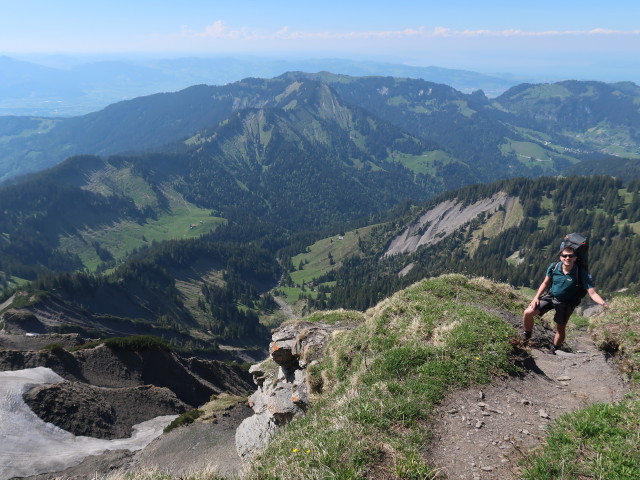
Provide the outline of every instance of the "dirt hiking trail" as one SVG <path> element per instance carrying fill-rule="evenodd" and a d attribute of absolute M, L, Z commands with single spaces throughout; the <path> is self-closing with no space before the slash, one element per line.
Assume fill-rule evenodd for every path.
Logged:
<path fill-rule="evenodd" d="M 620 401 L 628 390 L 615 367 L 595 346 L 587 332 L 572 330 L 567 335 L 566 350 L 553 355 L 545 353 L 551 333 L 545 332 L 546 339 L 539 339 L 526 349 L 531 355 L 525 362 L 525 374 L 519 378 L 510 378 L 493 382 L 489 385 L 452 393 L 438 409 L 434 418 L 433 431 L 436 432 L 427 455 L 430 462 L 438 467 L 445 478 L 460 480 L 496 480 L 517 478 L 518 463 L 534 447 L 543 441 L 547 427 L 564 414 L 594 403 L 608 403 Z"/>

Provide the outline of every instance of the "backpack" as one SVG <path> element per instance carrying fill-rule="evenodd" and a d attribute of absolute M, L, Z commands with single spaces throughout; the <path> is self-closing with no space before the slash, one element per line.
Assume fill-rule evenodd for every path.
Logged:
<path fill-rule="evenodd" d="M 560 245 L 559 253 L 561 253 L 564 248 L 569 247 L 574 249 L 576 256 L 576 263 L 578 268 L 577 272 L 578 283 L 581 280 L 581 269 L 585 269 L 591 281 L 592 279 L 588 269 L 588 253 L 589 245 L 586 237 L 578 233 L 571 233 L 566 235 Z M 557 272 L 559 267 L 561 266 L 561 262 L 557 261 L 553 266 L 553 270 Z M 584 297 L 587 293 L 585 288 L 579 283 L 578 286 L 582 288 L 582 292 L 580 298 Z"/>
<path fill-rule="evenodd" d="M 589 271 L 588 264 L 588 255 L 589 245 L 586 237 L 578 233 L 571 233 L 566 235 L 560 245 L 559 254 L 565 247 L 570 247 L 574 249 L 577 256 L 576 261 L 577 264 L 588 272 Z"/>

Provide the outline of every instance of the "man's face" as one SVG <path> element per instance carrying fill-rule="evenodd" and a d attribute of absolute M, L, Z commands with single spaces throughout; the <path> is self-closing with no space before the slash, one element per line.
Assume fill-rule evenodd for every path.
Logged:
<path fill-rule="evenodd" d="M 576 256 L 574 251 L 568 250 L 563 250 L 560 255 L 560 259 L 564 265 L 569 266 L 573 266 L 576 260 Z"/>

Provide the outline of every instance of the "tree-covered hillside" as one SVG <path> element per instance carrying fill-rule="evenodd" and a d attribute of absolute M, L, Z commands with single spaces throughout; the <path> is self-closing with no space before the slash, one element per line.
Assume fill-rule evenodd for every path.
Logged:
<path fill-rule="evenodd" d="M 330 86 L 345 103 L 356 106 L 410 134 L 440 147 L 443 153 L 435 158 L 427 158 L 427 170 L 435 160 L 465 183 L 472 179 L 487 181 L 519 175 L 553 174 L 578 161 L 581 155 L 595 151 L 606 151 L 623 156 L 638 156 L 638 143 L 635 118 L 638 114 L 638 87 L 630 83 L 609 85 L 595 82 L 573 82 L 550 85 L 523 85 L 510 90 L 493 103 L 480 91 L 466 95 L 448 86 L 422 80 L 385 77 L 346 77 L 326 73 L 314 74 L 290 73 L 274 79 L 250 78 L 223 86 L 198 85 L 173 93 L 157 94 L 116 103 L 98 112 L 73 118 L 0 117 L 0 180 L 50 167 L 72 155 L 85 154 L 104 155 L 160 148 L 167 143 L 190 137 L 202 129 L 216 125 L 242 109 L 278 107 L 299 81 L 313 79 Z M 541 123 L 543 117 L 531 117 L 530 112 L 537 109 L 550 115 L 550 122 Z M 591 114 L 578 115 L 584 108 Z"/>
<path fill-rule="evenodd" d="M 243 245 L 212 237 L 165 242 L 140 250 L 108 274 L 60 273 L 41 276 L 27 286 L 5 292 L 1 301 L 9 300 L 2 308 L 0 320 L 12 325 L 6 329 L 12 331 L 23 323 L 35 332 L 78 332 L 86 335 L 101 336 L 151 333 L 181 345 L 212 347 L 210 342 L 240 342 L 244 345 L 263 345 L 269 331 L 259 323 L 259 314 L 271 313 L 275 306 L 272 298 L 264 293 L 280 278 L 280 268 L 273 253 L 255 244 Z M 65 313 L 53 319 L 49 318 L 52 311 Z"/>
<path fill-rule="evenodd" d="M 109 267 L 126 255 L 114 237 L 127 238 L 131 249 L 145 245 L 158 223 L 180 223 L 180 218 L 189 218 L 180 232 L 176 229 L 157 239 L 181 238 L 189 232 L 208 233 L 212 218 L 244 226 L 265 222 L 277 231 L 297 232 L 318 229 L 376 214 L 406 200 L 425 200 L 444 190 L 442 175 L 437 169 L 426 174 L 410 168 L 413 160 L 428 155 L 435 146 L 412 136 L 358 108 L 345 105 L 328 86 L 312 81 L 289 83 L 290 87 L 271 108 L 243 109 L 220 124 L 204 130 L 182 142 L 171 144 L 162 152 L 133 156 L 75 156 L 50 170 L 32 175 L 0 190 L 1 203 L 6 206 L 0 228 L 4 240 L 0 245 L 0 272 L 30 280 L 47 271 L 67 271 L 83 268 L 94 270 L 99 261 Z M 39 255 L 30 256 L 28 252 L 34 242 L 38 242 Z"/>
<path fill-rule="evenodd" d="M 402 218 L 378 226 L 371 236 L 361 242 L 359 254 L 341 261 L 339 267 L 308 283 L 311 287 L 332 286 L 323 290 L 330 293 L 326 306 L 364 309 L 373 305 L 382 298 L 425 277 L 452 272 L 484 276 L 516 286 L 537 288 L 543 279 L 545 268 L 557 258 L 557 249 L 565 234 L 575 231 L 585 234 L 590 240 L 590 269 L 599 290 L 609 295 L 620 289 L 639 291 L 640 245 L 640 183 L 636 180 L 625 185 L 612 177 L 543 177 L 535 180 L 523 179 L 506 180 L 488 185 L 477 185 L 446 193 L 423 206 L 414 208 Z M 435 241 L 406 253 L 385 255 L 392 241 L 412 225 L 416 225 L 424 214 L 448 202 L 461 207 L 474 205 L 501 192 L 514 200 L 514 207 L 507 212 L 503 206 L 490 211 L 478 212 L 449 234 L 444 227 L 434 233 Z M 420 237 L 430 225 L 426 224 L 412 234 Z M 311 305 L 319 306 L 312 298 Z"/>
<path fill-rule="evenodd" d="M 346 307 L 363 309 L 418 279 L 449 271 L 480 275 L 519 286 L 537 286 L 560 238 L 571 230 L 587 234 L 592 241 L 592 269 L 600 289 L 608 293 L 624 287 L 638 289 L 638 181 L 623 175 L 635 160 L 584 152 L 598 145 L 561 130 L 562 114 L 556 131 L 533 130 L 533 120 L 518 112 L 517 98 L 543 98 L 547 88 L 527 86 L 511 93 L 512 102 L 498 107 L 479 92 L 468 96 L 448 87 L 419 80 L 346 77 L 295 73 L 271 80 L 249 79 L 223 87 L 195 87 L 181 92 L 123 102 L 90 116 L 62 121 L 12 119 L 0 127 L 4 147 L 37 140 L 43 149 L 73 151 L 75 135 L 99 149 L 163 145 L 145 153 L 107 156 L 77 155 L 46 171 L 15 179 L 0 188 L 0 280 L 8 298 L 31 280 L 36 303 L 45 298 L 48 310 L 67 309 L 81 323 L 89 319 L 90 328 L 113 328 L 106 324 L 135 321 L 173 329 L 194 329 L 214 338 L 260 337 L 258 317 L 277 323 L 271 291 L 305 301 L 308 308 Z M 421 235 L 444 217 L 418 225 L 421 217 L 446 202 L 460 209 L 491 202 L 499 194 L 506 203 L 473 215 L 452 228 L 440 230 L 422 247 L 389 254 L 391 243 L 407 230 L 413 236 Z M 352 230 L 344 249 L 322 247 L 325 257 L 306 272 L 304 254 L 313 243 L 358 227 L 366 234 Z M 525 179 L 545 172 L 554 174 L 569 165 L 591 172 L 600 172 L 606 161 L 628 184 L 609 176 Z M 222 259 L 236 248 L 259 264 L 240 275 Z M 562 86 L 566 102 L 579 101 L 573 97 L 606 87 L 581 84 Z M 122 298 L 123 311 L 90 298 Z M 625 89 L 625 102 L 635 105 L 634 89 Z"/>

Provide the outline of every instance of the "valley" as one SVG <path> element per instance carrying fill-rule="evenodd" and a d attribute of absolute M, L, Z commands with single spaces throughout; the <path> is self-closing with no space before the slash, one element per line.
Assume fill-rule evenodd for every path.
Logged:
<path fill-rule="evenodd" d="M 335 401 L 369 445 L 383 431 L 393 431 L 382 450 L 354 444 L 324 426 L 310 449 L 333 449 L 337 440 L 353 450 L 342 459 L 309 460 L 319 472 L 329 463 L 333 472 L 362 471 L 385 478 L 385 469 L 369 453 L 391 456 L 398 479 L 408 472 L 428 478 L 435 461 L 427 460 L 427 452 L 397 443 L 423 436 L 434 405 L 477 381 L 525 375 L 519 369 L 531 353 L 514 343 L 523 293 L 537 287 L 564 234 L 577 230 L 590 238 L 590 266 L 600 293 L 624 305 L 640 293 L 640 156 L 638 87 L 630 83 L 574 82 L 516 85 L 491 100 L 482 91 L 463 93 L 450 86 L 418 79 L 291 72 L 272 79 L 249 78 L 222 86 L 197 85 L 174 93 L 157 94 L 112 104 L 100 111 L 70 118 L 0 117 L 0 345 L 0 370 L 48 369 L 46 385 L 24 392 L 38 416 L 78 436 L 130 436 L 132 426 L 156 416 L 181 415 L 178 438 L 188 438 L 216 423 L 235 474 L 242 465 L 231 446 L 234 427 L 250 414 L 244 400 L 253 387 L 247 369 L 265 358 L 273 333 L 314 322 L 348 323 L 355 333 L 338 333 L 303 380 L 316 388 L 310 409 L 323 409 Z M 287 437 L 263 456 L 265 468 L 277 469 L 301 444 Z M 601 341 L 600 348 L 612 348 L 631 382 L 637 370 L 627 351 Z M 433 391 L 443 393 L 423 405 L 416 399 L 429 396 L 412 382 L 413 376 L 436 382 Z M 304 439 L 309 425 L 328 421 L 316 410 L 296 427 Z M 150 464 L 158 465 L 162 442 L 175 446 L 168 434 L 156 441 Z M 345 392 L 349 376 L 364 395 L 359 404 Z M 412 401 L 379 405 L 377 397 L 406 398 Z M 134 454 L 107 457 L 123 466 Z M 476 331 L 472 318 L 499 335 Z M 378 391 L 373 375 L 390 375 Z M 90 423 L 97 411 L 105 421 Z M 577 319 L 576 330 L 591 322 Z M 549 340 L 545 325 L 540 345 Z M 232 394 L 231 405 L 218 397 Z M 399 372 L 407 382 L 394 382 Z M 467 379 L 459 371 L 478 374 Z"/>

